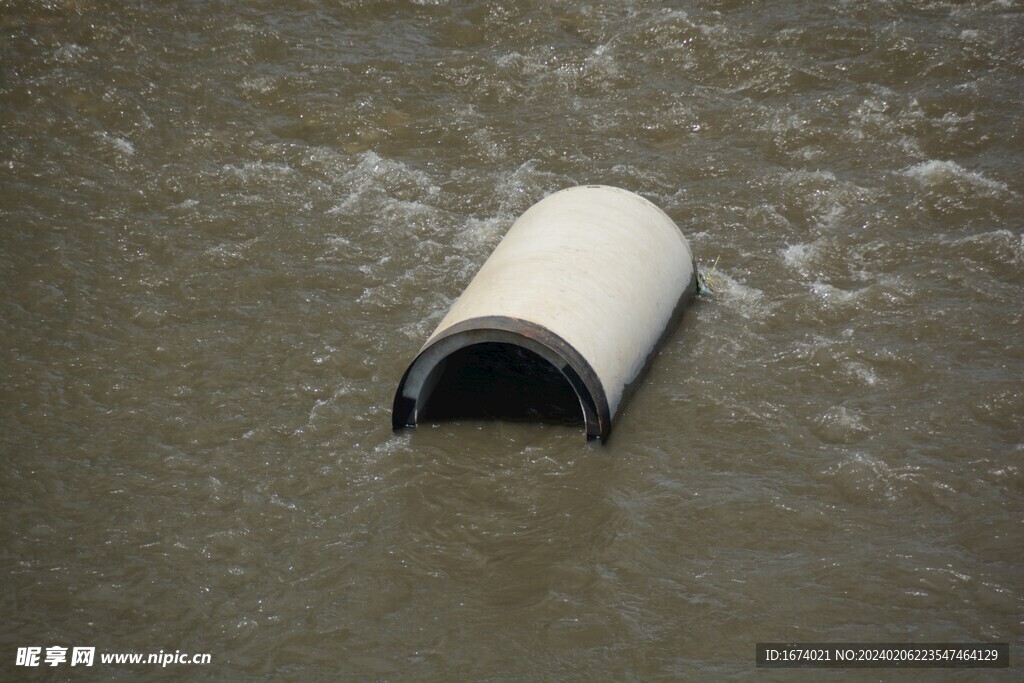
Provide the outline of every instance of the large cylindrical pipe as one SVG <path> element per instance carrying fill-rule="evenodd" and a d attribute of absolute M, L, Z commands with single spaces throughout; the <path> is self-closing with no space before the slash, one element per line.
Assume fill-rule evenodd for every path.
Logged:
<path fill-rule="evenodd" d="M 582 186 L 556 192 L 531 207 L 517 220 L 410 364 L 395 393 L 393 427 L 411 426 L 431 414 L 428 406 L 445 402 L 444 391 L 469 391 L 466 406 L 487 404 L 489 390 L 536 395 L 519 387 L 540 374 L 570 388 L 589 438 L 606 438 L 627 386 L 638 376 L 678 308 L 696 291 L 696 268 L 689 244 L 677 225 L 653 203 L 631 192 L 609 186 Z M 497 382 L 495 376 L 504 372 L 519 373 L 511 382 Z M 455 377 L 461 372 L 476 374 L 468 379 Z"/>

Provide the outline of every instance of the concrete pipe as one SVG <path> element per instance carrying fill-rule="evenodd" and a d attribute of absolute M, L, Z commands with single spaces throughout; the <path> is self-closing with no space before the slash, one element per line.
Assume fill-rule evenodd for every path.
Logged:
<path fill-rule="evenodd" d="M 608 186 L 582 186 L 555 192 L 528 209 L 514 224 L 410 364 L 399 384 L 394 400 L 393 425 L 395 429 L 422 421 L 461 418 L 520 418 L 584 423 L 587 437 L 606 439 L 626 388 L 638 376 L 674 315 L 696 290 L 696 266 L 686 238 L 672 220 L 654 204 L 631 192 Z"/>

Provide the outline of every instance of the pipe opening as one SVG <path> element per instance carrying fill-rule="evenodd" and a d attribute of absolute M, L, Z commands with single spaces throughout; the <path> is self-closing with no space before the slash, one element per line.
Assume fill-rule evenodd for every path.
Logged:
<path fill-rule="evenodd" d="M 567 377 L 547 360 L 531 350 L 515 344 L 502 342 L 482 342 L 459 348 L 437 363 L 424 383 L 424 387 L 430 387 L 429 395 L 420 395 L 418 409 L 419 419 L 437 421 L 463 419 L 500 419 L 518 421 L 528 420 L 570 425 L 584 424 L 584 414 L 580 399 Z"/>

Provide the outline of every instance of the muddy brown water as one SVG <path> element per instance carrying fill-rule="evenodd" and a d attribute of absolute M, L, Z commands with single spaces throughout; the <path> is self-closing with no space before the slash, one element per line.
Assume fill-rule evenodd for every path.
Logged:
<path fill-rule="evenodd" d="M 719 2 L 185 1 L 8 1 L 0 4 L 0 493 L 3 502 L 0 678 L 34 680 L 613 680 L 1019 680 L 1024 632 L 1024 169 L 1024 10 L 1012 1 Z M 687 309 L 618 416 L 608 444 L 585 443 L 579 425 L 461 420 L 392 433 L 390 403 L 404 368 L 515 218 L 550 191 L 588 182 L 621 186 L 653 200 L 681 226 L 718 291 Z M 758 641 L 1011 642 L 1008 671 L 755 670 Z M 19 647 L 95 647 L 97 653 L 209 652 L 210 665 L 16 666 Z"/>

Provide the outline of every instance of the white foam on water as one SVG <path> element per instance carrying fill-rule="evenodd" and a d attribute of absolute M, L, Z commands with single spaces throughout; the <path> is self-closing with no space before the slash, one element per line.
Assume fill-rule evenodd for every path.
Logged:
<path fill-rule="evenodd" d="M 746 318 L 760 317 L 767 312 L 764 302 L 764 292 L 760 289 L 743 284 L 721 271 L 716 271 L 714 275 L 715 289 L 715 296 L 728 306 L 733 308 Z"/>
<path fill-rule="evenodd" d="M 516 218 L 532 205 L 551 193 L 576 182 L 552 172 L 537 170 L 535 160 L 528 160 L 506 176 L 500 176 L 493 191 L 500 201 L 499 213 L 507 217 Z"/>
<path fill-rule="evenodd" d="M 357 270 L 366 275 L 376 274 L 382 270 L 381 267 L 386 265 L 391 259 L 391 255 L 384 255 L 375 263 L 365 263 L 359 266 Z"/>
<path fill-rule="evenodd" d="M 1007 260 L 1016 266 L 1024 261 L 1024 233 L 1016 235 L 1008 229 L 1000 229 L 962 237 L 941 236 L 940 241 L 945 245 L 956 247 L 975 245 L 992 248 L 993 255 L 997 256 L 1001 253 L 1009 255 Z"/>
<path fill-rule="evenodd" d="M 795 113 L 775 112 L 769 114 L 765 123 L 759 126 L 759 129 L 766 132 L 781 134 L 804 130 L 807 126 L 809 122 L 806 117 L 802 117 Z"/>
<path fill-rule="evenodd" d="M 332 190 L 342 196 L 325 213 L 333 217 L 360 217 L 356 223 L 343 223 L 343 234 L 328 239 L 326 257 L 358 248 L 358 271 L 364 277 L 362 292 L 354 301 L 361 307 L 386 313 L 410 306 L 420 311 L 437 309 L 441 297 L 436 290 L 445 287 L 462 271 L 463 261 L 460 253 L 451 254 L 453 242 L 457 248 L 461 218 L 443 208 L 446 198 L 430 173 L 413 168 L 402 162 L 369 150 L 341 159 L 331 159 L 327 171 Z M 422 339 L 431 328 L 415 326 L 402 331 Z M 399 235 L 401 240 L 397 245 L 394 235 Z"/>
<path fill-rule="evenodd" d="M 256 77 L 250 77 L 246 78 L 242 81 L 241 86 L 245 91 L 256 92 L 264 94 L 268 93 L 276 89 L 277 85 L 276 79 L 270 76 L 260 76 Z"/>
<path fill-rule="evenodd" d="M 489 218 L 468 218 L 456 235 L 455 244 L 464 250 L 471 252 L 478 252 L 488 248 L 493 249 L 501 239 L 510 225 L 510 221 L 500 217 L 491 217 Z"/>
<path fill-rule="evenodd" d="M 247 253 L 250 245 L 256 240 L 251 240 L 241 245 L 231 244 L 226 243 L 215 245 L 204 250 L 203 255 L 209 259 L 209 262 L 222 268 L 230 268 L 238 266 L 245 262 L 248 257 Z"/>
<path fill-rule="evenodd" d="M 809 243 L 801 243 L 789 246 L 781 250 L 781 254 L 783 262 L 786 266 L 795 270 L 804 276 L 808 275 L 813 264 L 819 255 L 821 246 L 820 240 Z"/>
<path fill-rule="evenodd" d="M 599 45 L 585 58 L 584 67 L 588 75 L 593 75 L 606 78 L 614 78 L 620 74 L 620 70 L 616 60 L 614 50 L 610 48 L 614 41 L 614 37 L 612 40 Z"/>
<path fill-rule="evenodd" d="M 135 147 L 129 140 L 103 132 L 101 136 L 103 140 L 112 146 L 119 152 L 127 156 L 132 156 L 135 152 Z"/>
<path fill-rule="evenodd" d="M 847 207 L 838 203 L 834 203 L 826 207 L 818 219 L 818 225 L 825 228 L 832 228 L 838 225 L 843 216 L 847 213 Z"/>
<path fill-rule="evenodd" d="M 816 281 L 810 285 L 810 289 L 813 294 L 827 304 L 845 304 L 855 300 L 865 289 L 850 291 L 838 288 L 828 283 L 819 281 Z"/>
<path fill-rule="evenodd" d="M 877 456 L 864 452 L 856 452 L 824 472 L 829 476 L 834 477 L 841 488 L 860 495 L 869 494 L 880 495 L 889 502 L 896 502 L 905 490 L 918 482 L 923 476 L 920 472 L 920 467 L 908 465 L 893 467 Z"/>
<path fill-rule="evenodd" d="M 54 60 L 64 63 L 72 63 L 77 61 L 87 53 L 87 48 L 74 43 L 70 43 L 61 46 L 54 51 L 53 56 Z"/>
<path fill-rule="evenodd" d="M 859 361 L 848 361 L 843 364 L 843 370 L 850 376 L 869 386 L 875 386 L 879 384 L 880 379 L 876 372 L 871 367 L 864 363 Z"/>
<path fill-rule="evenodd" d="M 342 236 L 332 236 L 327 239 L 328 245 L 332 253 L 343 250 L 350 249 L 352 244 L 350 240 Z"/>
<path fill-rule="evenodd" d="M 402 162 L 382 156 L 371 150 L 358 153 L 356 165 L 345 168 L 336 179 L 339 186 L 345 189 L 346 194 L 342 200 L 326 211 L 330 214 L 346 214 L 364 207 L 367 202 L 379 207 L 372 213 L 378 213 L 381 206 L 385 206 L 393 199 L 405 200 L 415 204 L 419 199 L 440 194 L 440 188 L 427 173 L 410 168 Z"/>
<path fill-rule="evenodd" d="M 834 406 L 818 418 L 812 430 L 821 439 L 830 443 L 849 443 L 867 434 L 869 430 L 862 415 L 857 411 L 844 406 Z"/>
<path fill-rule="evenodd" d="M 428 337 L 437 327 L 446 313 L 458 299 L 458 297 L 450 298 L 440 293 L 436 293 L 434 304 L 423 309 L 421 317 L 411 322 L 399 327 L 399 331 L 409 339 L 421 344 L 425 342 Z"/>
<path fill-rule="evenodd" d="M 222 172 L 227 175 L 241 179 L 246 181 L 255 179 L 279 177 L 289 175 L 295 171 L 286 164 L 271 162 L 257 162 L 246 162 L 240 166 L 232 164 L 226 164 L 222 166 Z"/>
<path fill-rule="evenodd" d="M 950 129 L 954 129 L 961 124 L 975 122 L 975 115 L 971 113 L 964 115 L 959 115 L 952 112 L 947 112 L 937 119 L 937 122 Z"/>
<path fill-rule="evenodd" d="M 817 227 L 830 231 L 841 227 L 851 207 L 862 205 L 871 195 L 867 189 L 848 181 L 838 179 L 832 171 L 827 170 L 801 171 L 784 173 L 782 181 L 787 191 L 792 197 L 789 201 L 802 208 L 807 218 Z"/>
<path fill-rule="evenodd" d="M 469 135 L 469 138 L 482 153 L 488 158 L 496 162 L 504 159 L 507 152 L 507 147 L 504 143 L 493 131 L 486 127 L 475 128 Z"/>
<path fill-rule="evenodd" d="M 1005 183 L 987 178 L 980 173 L 968 170 L 953 161 L 943 160 L 929 160 L 904 169 L 901 173 L 927 187 L 936 187 L 947 183 L 959 181 L 977 191 L 989 193 L 1005 193 L 1010 191 Z"/>

